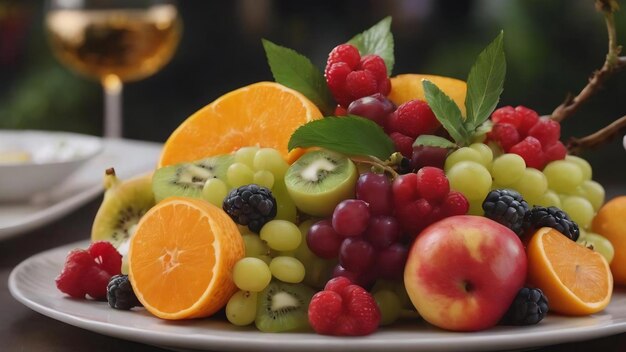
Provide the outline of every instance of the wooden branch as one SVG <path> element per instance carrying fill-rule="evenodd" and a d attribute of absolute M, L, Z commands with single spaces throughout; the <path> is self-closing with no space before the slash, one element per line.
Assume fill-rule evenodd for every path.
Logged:
<path fill-rule="evenodd" d="M 626 130 L 626 116 L 623 116 L 607 126 L 590 135 L 580 138 L 572 138 L 568 144 L 568 151 L 573 154 L 577 154 L 584 149 L 594 148 L 610 140 L 621 132 Z"/>

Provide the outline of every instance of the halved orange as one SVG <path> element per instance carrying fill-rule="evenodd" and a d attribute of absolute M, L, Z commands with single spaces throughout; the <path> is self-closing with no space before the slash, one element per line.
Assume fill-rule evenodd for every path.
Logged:
<path fill-rule="evenodd" d="M 545 227 L 538 230 L 531 238 L 527 248 L 528 256 L 528 280 L 530 284 L 541 289 L 548 298 L 550 310 L 567 315 L 587 315 L 601 311 L 610 303 L 613 287 L 613 280 L 609 265 L 602 255 L 574 242 L 556 230 Z"/>
<path fill-rule="evenodd" d="M 189 198 L 173 197 L 164 200 L 156 205 L 143 216 L 131 241 L 129 252 L 129 279 L 139 300 L 149 312 L 160 318 L 174 320 L 209 316 L 223 307 L 237 289 L 232 280 L 231 275 L 233 265 L 245 255 L 244 243 L 236 225 L 224 211 L 205 201 Z"/>
<path fill-rule="evenodd" d="M 425 100 L 422 82 L 425 79 L 429 80 L 456 102 L 465 117 L 465 107 L 464 103 L 467 89 L 465 81 L 453 78 L 434 75 L 420 74 L 402 74 L 391 78 L 391 84 L 392 88 L 388 98 L 397 105 L 416 99 Z"/>
<path fill-rule="evenodd" d="M 290 153 L 287 148 L 288 142 L 292 134 L 300 125 L 323 116 L 316 105 L 299 92 L 274 82 L 259 82 L 233 91 L 224 95 L 187 118 L 172 134 L 165 143 L 159 163 L 159 167 L 196 160 L 212 156 L 230 153 L 242 147 L 255 145 L 277 149 L 290 163 L 296 160 L 304 151 L 296 149 Z"/>

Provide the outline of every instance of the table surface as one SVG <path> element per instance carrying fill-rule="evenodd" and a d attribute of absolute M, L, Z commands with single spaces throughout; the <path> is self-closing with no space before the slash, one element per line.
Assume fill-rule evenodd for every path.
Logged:
<path fill-rule="evenodd" d="M 101 197 L 89 203 L 73 213 L 47 226 L 2 242 L 0 244 L 0 338 L 2 351 L 27 351 L 31 352 L 46 351 L 165 351 L 155 347 L 101 335 L 54 320 L 33 311 L 14 300 L 8 291 L 7 282 L 11 269 L 28 257 L 47 249 L 89 238 L 91 224 L 101 200 Z M 547 346 L 537 351 L 585 351 L 594 349 L 601 351 L 626 351 L 626 333 L 618 335 L 576 343 Z"/>

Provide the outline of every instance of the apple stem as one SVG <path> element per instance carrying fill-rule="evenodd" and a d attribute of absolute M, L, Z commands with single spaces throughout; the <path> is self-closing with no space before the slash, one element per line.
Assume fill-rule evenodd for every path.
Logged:
<path fill-rule="evenodd" d="M 598 70 L 593 73 L 586 86 L 575 96 L 568 95 L 564 102 L 559 105 L 551 114 L 550 118 L 558 122 L 562 121 L 574 114 L 582 104 L 599 91 L 604 82 L 615 73 L 626 67 L 626 56 L 619 56 L 621 52 L 622 47 L 617 44 L 617 37 L 615 25 L 614 13 L 620 9 L 617 0 L 595 0 L 596 9 L 604 15 L 608 36 L 608 51 L 603 66 Z"/>

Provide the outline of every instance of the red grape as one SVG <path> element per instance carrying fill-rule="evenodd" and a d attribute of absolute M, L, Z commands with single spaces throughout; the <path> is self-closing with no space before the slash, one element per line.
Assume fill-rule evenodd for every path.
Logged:
<path fill-rule="evenodd" d="M 341 243 L 344 239 L 338 235 L 333 228 L 330 220 L 326 219 L 317 222 L 311 226 L 307 234 L 306 240 L 309 248 L 313 253 L 319 257 L 328 259 L 337 257 Z"/>
<path fill-rule="evenodd" d="M 378 216 L 370 218 L 369 225 L 365 233 L 365 237 L 376 249 L 383 249 L 388 247 L 399 240 L 401 234 L 400 231 L 400 226 L 394 217 L 386 216 Z"/>
<path fill-rule="evenodd" d="M 364 272 L 370 269 L 374 263 L 376 252 L 373 246 L 365 240 L 360 238 L 346 238 L 341 245 L 339 255 L 339 262 L 343 267 L 352 272 L 359 274 Z"/>
<path fill-rule="evenodd" d="M 345 237 L 350 237 L 359 236 L 363 234 L 367 228 L 369 222 L 370 214 L 369 206 L 365 201 L 353 199 L 347 199 L 338 204 L 333 213 L 332 218 L 332 225 L 337 233 Z"/>
<path fill-rule="evenodd" d="M 385 127 L 387 115 L 395 110 L 395 107 L 393 103 L 380 93 L 378 93 L 371 96 L 360 98 L 352 102 L 348 107 L 347 112 L 348 114 L 360 116 L 372 120 L 382 127 Z"/>
<path fill-rule="evenodd" d="M 448 149 L 444 148 L 435 147 L 427 146 L 416 146 L 413 148 L 413 152 L 411 160 L 411 166 L 414 170 L 418 170 L 425 166 L 431 166 L 443 169 L 448 152 Z"/>
<path fill-rule="evenodd" d="M 377 270 L 381 278 L 390 279 L 398 279 L 402 278 L 408 254 L 408 250 L 403 245 L 396 243 L 379 252 L 376 263 Z"/>
<path fill-rule="evenodd" d="M 361 175 L 357 181 L 356 194 L 357 199 L 363 200 L 369 204 L 369 208 L 372 215 L 390 215 L 393 211 L 393 197 L 391 187 L 391 183 L 387 175 L 368 172 Z"/>

